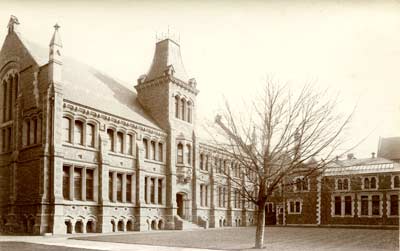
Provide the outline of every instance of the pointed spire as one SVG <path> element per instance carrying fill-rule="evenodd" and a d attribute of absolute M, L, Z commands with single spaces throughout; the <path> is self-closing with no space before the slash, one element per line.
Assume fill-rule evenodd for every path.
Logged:
<path fill-rule="evenodd" d="M 62 44 L 60 35 L 58 31 L 60 27 L 57 23 L 54 26 L 55 31 L 54 32 L 52 38 L 50 42 L 50 46 L 56 45 L 62 48 Z"/>
<path fill-rule="evenodd" d="M 20 24 L 17 17 L 13 15 L 11 15 L 10 18 L 9 22 L 7 28 L 8 26 L 8 32 L 9 34 L 13 32 L 16 32 L 17 30 L 17 25 L 19 25 Z"/>

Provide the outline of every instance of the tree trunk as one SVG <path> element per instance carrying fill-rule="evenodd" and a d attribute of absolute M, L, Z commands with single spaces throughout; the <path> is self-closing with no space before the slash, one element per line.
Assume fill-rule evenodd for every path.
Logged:
<path fill-rule="evenodd" d="M 266 207 L 265 203 L 259 203 L 262 205 L 259 205 L 257 213 L 257 222 L 256 231 L 255 248 L 258 249 L 259 249 L 263 248 L 264 242 L 265 223 L 265 207 Z"/>

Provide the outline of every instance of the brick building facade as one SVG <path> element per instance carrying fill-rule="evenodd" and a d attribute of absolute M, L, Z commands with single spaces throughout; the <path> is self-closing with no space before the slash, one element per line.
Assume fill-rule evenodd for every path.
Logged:
<path fill-rule="evenodd" d="M 241 179 L 239 166 L 225 153 L 200 140 L 196 127 L 196 97 L 199 92 L 195 79 L 187 77 L 180 54 L 180 46 L 170 38 L 157 42 L 152 64 L 147 74 L 139 77 L 135 91 L 109 76 L 75 60 L 63 56 L 63 48 L 57 24 L 48 48 L 43 48 L 28 41 L 18 31 L 18 19 L 11 17 L 8 27 L 8 32 L 0 53 L 0 232 L 21 232 L 37 234 L 52 233 L 56 234 L 73 233 L 127 231 L 144 231 L 162 229 L 182 229 L 200 227 L 249 226 L 255 223 L 255 206 L 240 199 L 239 190 L 223 173 L 222 169 L 228 170 L 235 179 Z M 298 187 L 285 188 L 274 196 L 269 203 L 267 218 L 277 224 L 347 224 L 348 217 L 340 218 L 330 212 L 331 198 L 337 199 L 332 192 L 324 192 L 337 180 L 331 175 L 318 175 Z M 375 191 L 366 192 L 371 205 L 372 214 L 366 221 L 358 220 L 349 224 L 395 224 L 399 216 L 385 217 L 389 202 L 394 203 L 388 194 L 396 195 L 398 188 L 394 187 L 389 191 L 380 192 L 387 187 L 392 174 L 379 172 L 379 190 L 381 222 L 375 216 Z M 354 205 L 365 199 L 364 193 L 353 192 L 350 196 Z M 348 197 L 344 193 L 344 216 L 348 211 L 346 201 Z M 399 171 L 399 164 L 393 164 L 393 170 Z M 350 188 L 360 190 L 353 181 Z M 355 205 L 351 210 L 354 215 L 358 215 Z"/>

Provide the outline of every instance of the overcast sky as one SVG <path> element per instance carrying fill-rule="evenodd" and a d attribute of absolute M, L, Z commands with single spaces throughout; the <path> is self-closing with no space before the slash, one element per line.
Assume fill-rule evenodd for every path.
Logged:
<path fill-rule="evenodd" d="M 341 112 L 350 112 L 356 104 L 357 111 L 348 134 L 348 146 L 368 135 L 368 139 L 354 151 L 357 157 L 368 157 L 377 147 L 379 136 L 400 136 L 400 1 L 310 1 L 272 1 L 268 3 L 243 1 L 198 2 L 194 1 L 154 2 L 146 3 L 127 1 L 87 1 L 8 1 L 0 0 L 0 41 L 4 40 L 10 14 L 16 15 L 21 23 L 19 28 L 22 34 L 31 41 L 48 46 L 55 22 L 60 23 L 65 55 L 70 55 L 128 83 L 132 89 L 139 75 L 146 73 L 151 63 L 157 34 L 170 30 L 180 41 L 184 64 L 189 76 L 196 78 L 200 90 L 197 107 L 200 117 L 212 120 L 222 105 L 224 96 L 230 103 L 252 98 L 263 87 L 266 76 L 271 76 L 280 81 L 289 82 L 295 87 L 312 81 L 322 89 L 329 88 L 333 94 L 339 93 Z"/>

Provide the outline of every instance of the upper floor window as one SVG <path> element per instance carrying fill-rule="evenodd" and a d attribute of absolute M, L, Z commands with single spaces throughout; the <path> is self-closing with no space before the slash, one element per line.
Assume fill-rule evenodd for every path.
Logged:
<path fill-rule="evenodd" d="M 392 187 L 393 189 L 398 188 L 400 188 L 400 175 L 395 175 L 393 176 L 392 177 Z"/>
<path fill-rule="evenodd" d="M 78 120 L 75 120 L 74 127 L 74 143 L 81 145 L 83 145 L 83 122 Z"/>
<path fill-rule="evenodd" d="M 124 136 L 122 132 L 117 132 L 117 138 L 116 147 L 117 147 L 116 151 L 119 153 L 123 153 L 124 149 L 123 145 L 124 141 L 123 140 L 123 136 Z"/>
<path fill-rule="evenodd" d="M 175 96 L 175 117 L 178 118 L 179 118 L 179 102 L 180 104 L 179 96 Z"/>
<path fill-rule="evenodd" d="M 95 141 L 95 126 L 92 124 L 87 124 L 86 131 L 86 137 L 87 145 L 91 147 L 94 147 Z"/>
<path fill-rule="evenodd" d="M 204 170 L 204 154 L 200 154 L 200 169 L 203 170 Z"/>
<path fill-rule="evenodd" d="M 2 106 L 3 110 L 3 122 L 5 122 L 13 119 L 14 113 L 13 108 L 14 108 L 17 101 L 18 93 L 18 75 L 10 75 L 8 79 L 4 79 L 2 83 L 3 102 Z"/>
<path fill-rule="evenodd" d="M 148 140 L 144 138 L 143 141 L 144 155 L 147 160 L 149 158 L 148 149 Z"/>
<path fill-rule="evenodd" d="M 111 129 L 107 129 L 108 143 L 108 150 L 113 152 L 114 150 L 114 131 Z"/>
<path fill-rule="evenodd" d="M 71 119 L 67 118 L 68 117 L 63 117 L 63 131 L 62 133 L 63 137 L 63 141 L 69 143 L 71 143 L 71 137 L 70 133 L 71 129 Z"/>
<path fill-rule="evenodd" d="M 128 147 L 127 152 L 129 155 L 133 155 L 133 136 L 130 134 L 127 135 L 127 139 Z"/>
<path fill-rule="evenodd" d="M 191 165 L 191 153 L 192 155 L 191 151 L 191 147 L 188 143 L 187 148 L 187 153 L 186 151 L 187 158 L 186 158 L 188 166 L 189 165 Z"/>
<path fill-rule="evenodd" d="M 185 113 L 186 107 L 186 103 L 184 99 L 181 99 L 181 119 L 184 120 L 185 120 Z"/>
<path fill-rule="evenodd" d="M 309 189 L 309 180 L 308 178 L 304 178 L 303 176 L 303 178 L 299 177 L 300 178 L 296 178 L 295 183 L 295 191 L 308 191 Z"/>
<path fill-rule="evenodd" d="M 336 180 L 336 190 L 349 190 L 349 179 L 347 178 L 340 178 Z"/>
<path fill-rule="evenodd" d="M 152 160 L 156 160 L 156 143 L 153 141 L 151 141 L 151 152 Z"/>
<path fill-rule="evenodd" d="M 158 161 L 163 161 L 163 143 L 159 142 L 158 145 Z"/>
<path fill-rule="evenodd" d="M 378 182 L 377 177 L 366 177 L 362 179 L 362 185 L 363 189 L 377 189 L 378 187 Z"/>
<path fill-rule="evenodd" d="M 182 164 L 183 164 L 183 146 L 180 142 L 177 147 L 177 163 Z"/>
<path fill-rule="evenodd" d="M 189 100 L 187 103 L 187 122 L 191 123 L 192 121 L 192 104 Z"/>

